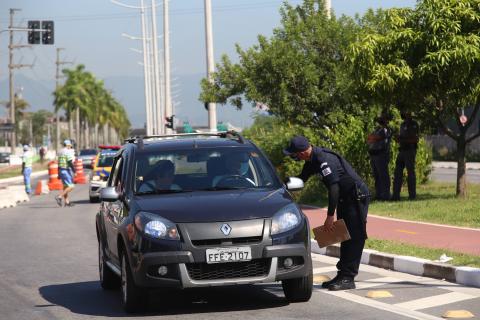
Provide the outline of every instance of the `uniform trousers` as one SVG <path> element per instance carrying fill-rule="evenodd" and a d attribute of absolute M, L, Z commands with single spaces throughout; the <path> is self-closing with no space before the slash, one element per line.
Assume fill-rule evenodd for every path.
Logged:
<path fill-rule="evenodd" d="M 378 200 L 390 200 L 390 179 L 388 166 L 390 160 L 390 156 L 388 152 L 382 152 L 377 154 L 371 154 L 370 157 L 372 170 L 375 181 L 375 188 L 376 192 L 375 195 Z"/>
<path fill-rule="evenodd" d="M 338 274 L 341 277 L 353 279 L 358 273 L 360 263 L 365 241 L 367 237 L 366 230 L 366 221 L 368 212 L 369 200 L 368 198 L 358 201 L 350 200 L 346 201 L 341 199 L 337 207 L 337 219 L 344 219 L 347 228 L 350 234 L 351 239 L 341 243 L 340 250 L 340 259 L 337 264 Z"/>
<path fill-rule="evenodd" d="M 409 197 L 410 199 L 414 199 L 416 196 L 416 181 L 415 166 L 416 148 L 411 148 L 406 150 L 400 150 L 396 160 L 396 164 L 394 174 L 394 178 L 392 198 L 398 200 L 400 197 L 400 193 L 403 182 L 403 171 L 405 167 L 407 171 L 407 181 Z"/>

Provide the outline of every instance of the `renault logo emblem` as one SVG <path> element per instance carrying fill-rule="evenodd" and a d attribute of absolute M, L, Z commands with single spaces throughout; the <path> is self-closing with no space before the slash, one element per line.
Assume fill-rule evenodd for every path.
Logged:
<path fill-rule="evenodd" d="M 224 223 L 221 227 L 220 229 L 225 236 L 229 235 L 232 229 L 228 224 Z"/>

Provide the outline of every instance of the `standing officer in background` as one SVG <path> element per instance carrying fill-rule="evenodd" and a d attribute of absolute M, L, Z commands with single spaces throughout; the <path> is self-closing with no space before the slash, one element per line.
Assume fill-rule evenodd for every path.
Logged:
<path fill-rule="evenodd" d="M 396 161 L 394 175 L 394 179 L 392 199 L 394 201 L 400 200 L 400 193 L 403 181 L 403 171 L 405 167 L 407 170 L 407 180 L 409 199 L 412 200 L 416 198 L 416 185 L 415 162 L 417 147 L 419 139 L 419 127 L 417 122 L 412 117 L 411 112 L 401 112 L 402 122 L 398 136 L 396 138 L 399 144 L 399 152 Z"/>
<path fill-rule="evenodd" d="M 358 273 L 359 266 L 366 237 L 366 223 L 369 201 L 369 193 L 366 185 L 344 158 L 329 149 L 312 146 L 304 136 L 297 136 L 291 139 L 288 148 L 284 150 L 284 154 L 288 155 L 297 160 L 305 161 L 302 171 L 299 177 L 306 182 L 312 175 L 317 173 L 328 190 L 328 210 L 324 226 L 327 231 L 332 231 L 335 211 L 338 219 L 343 219 L 351 236 L 350 240 L 342 242 L 340 249 L 340 259 L 337 264 L 338 273 L 332 280 L 322 283 L 322 287 L 333 291 L 351 289 L 355 288 L 354 278 Z"/>
<path fill-rule="evenodd" d="M 376 118 L 378 125 L 374 132 L 369 135 L 367 140 L 368 146 L 368 150 L 370 157 L 372 170 L 375 181 L 375 187 L 376 191 L 375 195 L 377 200 L 390 200 L 390 178 L 389 173 L 390 151 L 392 132 L 388 125 L 389 118 L 385 113 Z"/>
<path fill-rule="evenodd" d="M 23 152 L 22 161 L 22 174 L 24 178 L 24 182 L 25 188 L 26 193 L 30 195 L 32 190 L 31 189 L 31 181 L 30 177 L 32 172 L 33 158 L 33 154 L 28 145 L 24 145 L 23 148 L 24 154 Z"/>

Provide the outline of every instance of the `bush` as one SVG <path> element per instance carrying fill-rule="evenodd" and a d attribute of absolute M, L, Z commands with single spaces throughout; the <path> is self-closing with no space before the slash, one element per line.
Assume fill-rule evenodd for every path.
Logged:
<path fill-rule="evenodd" d="M 264 151 L 276 169 L 282 179 L 291 176 L 296 176 L 300 174 L 303 162 L 298 162 L 284 156 L 282 151 L 288 144 L 290 139 L 296 135 L 304 135 L 314 145 L 327 147 L 343 156 L 366 182 L 371 190 L 374 190 L 374 180 L 371 172 L 371 168 L 366 141 L 366 136 L 374 127 L 373 117 L 367 122 L 362 119 L 351 116 L 346 116 L 345 121 L 332 129 L 324 128 L 320 134 L 311 128 L 296 126 L 272 116 L 259 116 L 251 127 L 243 131 L 246 138 L 250 139 Z M 416 165 L 417 181 L 424 184 L 428 179 L 431 169 L 432 154 L 431 147 L 426 144 L 425 140 L 421 139 L 417 150 Z M 304 189 L 296 195 L 297 201 L 311 203 L 325 198 L 325 189 L 318 179 L 313 178 L 309 180 Z M 395 165 L 395 160 L 398 153 L 398 147 L 395 141 L 392 141 L 392 155 L 389 167 L 390 175 L 392 179 Z"/>

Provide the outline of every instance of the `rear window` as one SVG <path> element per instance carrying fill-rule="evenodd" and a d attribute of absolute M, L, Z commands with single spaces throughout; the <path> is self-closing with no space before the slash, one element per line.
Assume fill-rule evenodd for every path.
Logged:
<path fill-rule="evenodd" d="M 98 152 L 94 149 L 83 149 L 85 150 L 80 150 L 80 154 L 79 154 L 80 156 L 89 155 L 96 155 L 97 153 Z"/>

